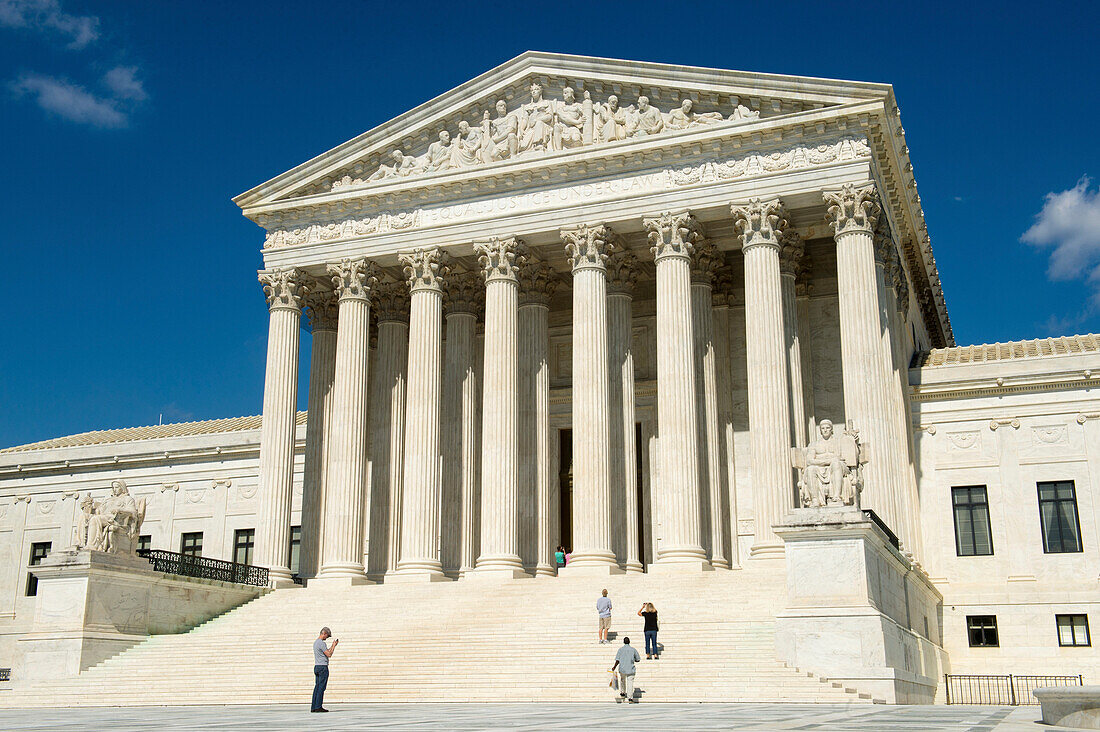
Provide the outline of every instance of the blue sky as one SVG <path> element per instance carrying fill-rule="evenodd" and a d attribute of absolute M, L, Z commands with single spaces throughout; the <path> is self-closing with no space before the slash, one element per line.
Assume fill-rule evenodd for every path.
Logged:
<path fill-rule="evenodd" d="M 94 429 L 259 413 L 261 409 L 267 316 L 254 272 L 260 265 L 261 230 L 242 217 L 230 198 L 528 49 L 715 67 L 893 83 L 898 98 L 957 341 L 966 344 L 1100 330 L 1100 199 L 1093 176 L 1100 179 L 1098 65 L 1095 44 L 1100 15 L 1096 3 L 906 3 L 622 2 L 484 3 L 92 2 L 77 0 L 0 0 L 0 241 L 8 306 L 0 339 L 0 447 Z"/>

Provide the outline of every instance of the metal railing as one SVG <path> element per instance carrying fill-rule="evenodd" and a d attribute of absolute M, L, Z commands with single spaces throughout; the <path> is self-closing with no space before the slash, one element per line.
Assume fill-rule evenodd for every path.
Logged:
<path fill-rule="evenodd" d="M 1038 705 L 1038 701 L 1032 696 L 1032 691 L 1037 688 L 1052 686 L 1083 686 L 1083 676 L 1031 675 L 955 675 L 947 674 L 945 678 L 946 704 L 1007 705 Z"/>
<path fill-rule="evenodd" d="M 865 517 L 881 529 L 886 535 L 888 540 L 895 549 L 900 549 L 900 545 L 898 537 L 876 513 L 870 509 L 863 509 L 862 512 Z"/>
<path fill-rule="evenodd" d="M 149 560 L 155 570 L 171 574 L 233 583 L 266 587 L 269 582 L 269 573 L 267 568 L 160 550 L 138 550 L 138 555 Z"/>

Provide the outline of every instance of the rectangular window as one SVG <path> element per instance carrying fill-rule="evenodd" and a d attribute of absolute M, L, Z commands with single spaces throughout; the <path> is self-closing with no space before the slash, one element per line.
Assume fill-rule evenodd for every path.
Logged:
<path fill-rule="evenodd" d="M 976 556 L 993 555 L 993 550 L 988 502 L 985 486 L 952 487 L 952 500 L 953 506 L 957 556 Z"/>
<path fill-rule="evenodd" d="M 1056 618 L 1059 646 L 1091 646 L 1087 615 L 1083 614 L 1057 614 Z"/>
<path fill-rule="evenodd" d="M 29 559 L 28 566 L 33 567 L 41 564 L 43 560 L 47 557 L 51 549 L 52 542 L 37 542 L 32 544 Z M 38 578 L 32 573 L 28 573 L 26 592 L 26 596 L 36 596 L 37 592 Z"/>
<path fill-rule="evenodd" d="M 302 526 L 292 526 L 291 529 L 288 561 L 288 565 L 292 575 L 299 576 L 300 565 L 301 527 Z"/>
<path fill-rule="evenodd" d="M 247 565 L 252 564 L 253 552 L 255 540 L 255 529 L 239 529 L 235 531 L 234 540 L 234 557 L 233 561 L 238 564 Z"/>
<path fill-rule="evenodd" d="M 196 557 L 202 557 L 203 532 L 187 532 L 181 534 L 180 553 L 187 556 Z"/>
<path fill-rule="evenodd" d="M 986 616 L 967 616 L 967 627 L 970 647 L 998 647 L 999 643 L 996 616 Z"/>
<path fill-rule="evenodd" d="M 1082 548 L 1075 492 L 1074 481 L 1038 482 L 1039 508 L 1045 553 L 1066 553 L 1081 552 Z"/>
<path fill-rule="evenodd" d="M 138 540 L 137 551 L 144 551 L 151 550 L 151 535 L 139 535 Z"/>

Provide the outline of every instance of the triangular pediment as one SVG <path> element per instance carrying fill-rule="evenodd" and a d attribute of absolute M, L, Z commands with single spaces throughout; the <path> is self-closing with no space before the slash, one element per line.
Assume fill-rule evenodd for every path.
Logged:
<path fill-rule="evenodd" d="M 542 159 L 553 165 L 555 155 L 567 155 L 586 148 L 597 149 L 665 139 L 673 142 L 683 135 L 751 125 L 827 108 L 884 100 L 891 95 L 888 85 L 701 68 L 534 52 L 527 52 L 233 199 L 247 212 L 304 198 L 310 201 L 349 191 L 368 196 L 408 184 L 427 184 L 444 176 L 490 174 Z M 542 99 L 533 99 L 532 84 L 541 87 Z M 451 139 L 439 140 L 444 129 Z"/>

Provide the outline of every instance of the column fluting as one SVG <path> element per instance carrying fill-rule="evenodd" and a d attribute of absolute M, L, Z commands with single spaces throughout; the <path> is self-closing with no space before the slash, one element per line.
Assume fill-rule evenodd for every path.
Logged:
<path fill-rule="evenodd" d="M 742 234 L 745 275 L 746 351 L 754 513 L 754 542 L 749 556 L 763 558 L 783 555 L 783 544 L 771 528 L 793 507 L 792 474 L 789 452 L 791 434 L 788 377 L 779 256 L 781 231 L 785 226 L 783 206 L 778 199 L 765 202 L 755 199 L 744 206 L 732 206 L 736 227 Z"/>
<path fill-rule="evenodd" d="M 475 351 L 477 312 L 481 309 L 484 295 L 483 276 L 477 272 L 463 272 L 450 274 L 444 283 L 444 304 L 446 327 L 443 397 L 441 557 L 444 572 L 449 575 L 462 574 L 472 569 L 476 560 L 476 551 L 465 553 L 464 538 L 476 529 L 476 519 L 480 508 L 477 501 L 480 490 L 477 468 L 479 437 L 477 430 L 478 389 L 475 368 Z"/>
<path fill-rule="evenodd" d="M 701 545 L 697 398 L 694 362 L 694 328 L 692 308 L 690 260 L 696 243 L 704 240 L 703 230 L 690 212 L 666 213 L 643 220 L 655 259 L 657 287 L 658 447 L 660 463 L 660 500 L 662 533 L 658 547 L 657 563 L 706 562 L 706 553 Z"/>
<path fill-rule="evenodd" d="M 375 348 L 375 366 L 371 375 L 370 410 L 370 465 L 371 469 L 367 572 L 371 579 L 381 581 L 385 575 L 396 571 L 400 537 L 401 493 L 403 473 L 404 432 L 409 325 L 409 298 L 407 284 L 391 281 L 377 285 L 372 293 L 372 303 L 377 323 L 377 344 Z"/>
<path fill-rule="evenodd" d="M 611 543 L 610 495 L 608 442 L 610 434 L 606 262 L 614 234 L 609 227 L 598 225 L 561 230 L 561 235 L 573 272 L 572 412 L 574 481 L 573 490 L 573 548 L 571 565 L 580 568 L 618 569 Z"/>
<path fill-rule="evenodd" d="M 638 480 L 635 417 L 635 379 L 634 368 L 632 300 L 640 269 L 636 256 L 626 251 L 611 254 L 607 262 L 609 330 L 610 378 L 609 399 L 611 416 L 609 449 L 610 461 L 611 508 L 615 554 L 627 572 L 643 572 L 640 556 Z"/>
<path fill-rule="evenodd" d="M 422 248 L 399 256 L 410 285 L 410 323 L 406 406 L 404 464 L 400 534 L 401 538 L 397 575 L 426 580 L 444 579 L 439 552 L 440 518 L 440 441 L 442 346 L 442 280 L 447 270 L 442 250 L 438 248 Z"/>
<path fill-rule="evenodd" d="M 290 523 L 293 482 L 293 465 L 296 417 L 299 335 L 302 300 L 310 290 L 301 271 L 294 268 L 258 272 L 258 278 L 263 287 L 269 309 L 269 327 L 259 468 L 260 521 L 256 544 L 256 564 L 269 568 L 269 576 L 273 585 L 290 582 L 289 555 Z"/>
<path fill-rule="evenodd" d="M 519 512 L 518 357 L 518 287 L 517 270 L 523 259 L 523 243 L 514 238 L 503 238 L 473 245 L 485 275 L 485 320 L 484 371 L 482 413 L 481 549 L 476 570 L 522 574 L 523 564 L 519 554 L 518 522 Z"/>
<path fill-rule="evenodd" d="M 739 548 L 736 533 L 736 480 L 735 433 L 733 421 L 732 382 L 732 364 L 730 338 L 733 277 L 731 269 L 727 266 L 716 271 L 712 285 L 712 310 L 713 314 L 719 434 L 720 498 L 720 518 L 729 552 L 729 564 L 733 569 L 740 566 Z"/>
<path fill-rule="evenodd" d="M 784 335 L 787 352 L 787 364 L 790 406 L 791 445 L 801 448 L 806 446 L 807 440 L 802 364 L 801 344 L 798 320 L 798 309 L 796 295 L 796 282 L 800 275 L 804 246 L 800 236 L 794 232 L 784 232 L 780 238 L 781 245 L 779 253 Z"/>
<path fill-rule="evenodd" d="M 303 491 L 301 509 L 301 538 L 298 575 L 307 581 L 319 572 L 323 530 L 324 500 L 328 445 L 326 438 L 332 412 L 337 336 L 337 301 L 334 291 L 319 288 L 314 282 L 314 288 L 305 299 L 312 335 L 303 479 Z"/>
<path fill-rule="evenodd" d="M 331 443 L 328 455 L 321 568 L 318 579 L 334 578 L 366 581 L 363 563 L 363 521 L 366 478 L 369 320 L 371 291 L 376 281 L 373 265 L 364 259 L 344 259 L 340 263 L 327 266 L 339 304 L 332 419 L 328 439 Z"/>
<path fill-rule="evenodd" d="M 531 561 L 536 576 L 553 576 L 556 572 L 553 556 L 556 533 L 553 528 L 551 501 L 550 428 L 548 337 L 549 304 L 558 286 L 558 276 L 546 262 L 528 261 L 519 271 L 519 380 L 520 530 L 520 554 L 526 567 Z M 531 544 L 524 542 L 527 535 L 531 536 Z"/>

